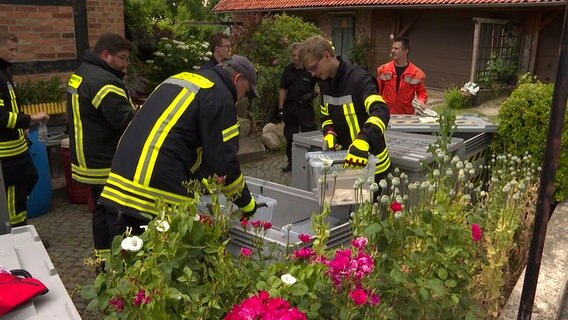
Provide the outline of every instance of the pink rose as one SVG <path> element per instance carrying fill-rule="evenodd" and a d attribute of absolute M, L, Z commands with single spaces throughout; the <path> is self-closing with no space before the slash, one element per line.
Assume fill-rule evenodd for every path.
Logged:
<path fill-rule="evenodd" d="M 395 201 L 391 203 L 391 210 L 394 212 L 398 212 L 402 211 L 402 207 L 401 203 Z"/>
<path fill-rule="evenodd" d="M 297 237 L 304 243 L 307 243 L 311 241 L 312 237 L 309 235 L 302 233 Z"/>
<path fill-rule="evenodd" d="M 241 255 L 245 257 L 248 257 L 252 255 L 252 250 L 248 248 L 241 248 L 240 251 Z"/>
<path fill-rule="evenodd" d="M 360 250 L 362 250 L 366 245 L 368 241 L 367 238 L 363 237 L 359 237 L 352 240 L 352 246 Z"/>
<path fill-rule="evenodd" d="M 483 232 L 480 226 L 479 225 L 474 223 L 474 224 L 471 225 L 471 230 L 472 238 L 474 242 L 479 242 L 482 238 Z"/>
<path fill-rule="evenodd" d="M 365 304 L 368 298 L 366 293 L 365 290 L 361 289 L 356 289 L 352 291 L 349 294 L 350 297 L 356 305 L 361 305 Z"/>

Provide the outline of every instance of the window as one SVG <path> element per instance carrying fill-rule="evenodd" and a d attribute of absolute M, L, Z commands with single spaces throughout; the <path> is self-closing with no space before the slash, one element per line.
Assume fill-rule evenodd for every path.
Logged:
<path fill-rule="evenodd" d="M 333 17 L 332 22 L 332 43 L 335 49 L 336 55 L 341 56 L 346 59 L 350 56 L 353 44 L 354 34 L 354 21 L 353 17 Z"/>
<path fill-rule="evenodd" d="M 473 56 L 472 72 L 470 80 L 478 82 L 483 85 L 489 87 L 500 84 L 505 85 L 514 84 L 519 68 L 520 43 L 521 37 L 521 27 L 508 21 L 491 19 L 475 19 L 475 26 Z"/>

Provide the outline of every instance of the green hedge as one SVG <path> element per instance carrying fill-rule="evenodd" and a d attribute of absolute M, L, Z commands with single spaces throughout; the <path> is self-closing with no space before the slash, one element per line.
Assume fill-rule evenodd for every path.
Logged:
<path fill-rule="evenodd" d="M 498 136 L 493 145 L 497 152 L 502 151 L 506 153 L 519 154 L 526 152 L 530 153 L 535 158 L 535 162 L 543 164 L 549 126 L 550 114 L 552 103 L 553 85 L 538 82 L 520 84 L 512 93 L 508 99 L 504 101 L 500 109 Z M 565 118 L 561 141 L 560 159 L 556 174 L 554 198 L 555 201 L 563 201 L 568 198 L 568 118 Z"/>

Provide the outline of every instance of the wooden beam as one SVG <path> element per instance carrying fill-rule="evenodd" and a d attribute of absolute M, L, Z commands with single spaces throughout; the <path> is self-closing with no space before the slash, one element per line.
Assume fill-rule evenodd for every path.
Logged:
<path fill-rule="evenodd" d="M 560 11 L 553 11 L 547 18 L 542 21 L 541 22 L 539 31 L 541 31 L 544 29 L 559 16 L 560 16 Z"/>
<path fill-rule="evenodd" d="M 541 29 L 541 25 L 542 21 L 543 13 L 542 11 L 539 11 L 538 16 L 537 14 L 536 19 L 532 32 L 532 40 L 530 52 L 530 56 L 528 68 L 528 72 L 532 73 L 533 75 L 535 70 L 536 58 L 538 49 L 539 37 Z"/>
<path fill-rule="evenodd" d="M 416 17 L 402 28 L 402 30 L 399 30 L 396 35 L 396 37 L 401 37 L 405 36 L 405 35 L 412 27 L 416 22 L 418 19 L 418 17 Z M 399 26 L 400 28 L 400 23 Z"/>
<path fill-rule="evenodd" d="M 474 20 L 474 29 L 473 42 L 472 59 L 470 75 L 470 82 L 474 82 L 477 81 L 476 76 L 479 51 L 479 47 L 481 28 L 481 22 Z"/>

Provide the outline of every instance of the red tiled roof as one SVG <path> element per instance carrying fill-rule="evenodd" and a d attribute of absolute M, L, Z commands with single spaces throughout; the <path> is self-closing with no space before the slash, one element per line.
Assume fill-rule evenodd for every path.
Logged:
<path fill-rule="evenodd" d="M 471 6 L 498 6 L 502 7 L 525 6 L 558 5 L 563 5 L 567 2 L 564 0 L 221 0 L 213 9 L 214 12 L 251 11 L 284 10 L 285 9 L 312 9 L 326 7 L 367 7 L 371 6 L 382 7 L 390 7 L 413 6 L 419 7 L 430 6 L 445 6 L 450 7 Z"/>

